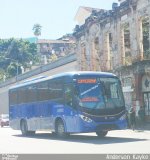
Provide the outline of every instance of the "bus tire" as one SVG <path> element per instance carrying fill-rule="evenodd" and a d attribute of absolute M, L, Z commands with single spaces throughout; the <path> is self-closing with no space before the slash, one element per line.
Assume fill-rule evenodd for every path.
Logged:
<path fill-rule="evenodd" d="M 29 132 L 28 133 L 28 128 L 26 120 L 22 120 L 20 126 L 21 132 L 23 136 L 27 136 Z"/>
<path fill-rule="evenodd" d="M 28 135 L 35 135 L 35 131 L 28 131 Z"/>
<path fill-rule="evenodd" d="M 53 136 L 56 136 L 56 132 L 51 132 L 52 137 Z"/>
<path fill-rule="evenodd" d="M 64 124 L 62 120 L 58 120 L 56 123 L 56 127 L 55 128 L 56 134 L 58 138 L 65 138 L 69 135 L 66 133 L 65 132 L 65 128 Z"/>
<path fill-rule="evenodd" d="M 101 138 L 105 137 L 107 135 L 108 131 L 96 131 L 96 135 Z"/>

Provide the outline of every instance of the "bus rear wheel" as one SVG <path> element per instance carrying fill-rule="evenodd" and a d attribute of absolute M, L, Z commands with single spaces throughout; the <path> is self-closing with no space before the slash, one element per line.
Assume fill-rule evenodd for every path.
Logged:
<path fill-rule="evenodd" d="M 108 131 L 96 131 L 96 135 L 101 138 L 105 137 L 107 135 Z"/>
<path fill-rule="evenodd" d="M 23 136 L 32 135 L 36 134 L 35 133 L 35 131 L 30 131 L 28 130 L 28 126 L 26 120 L 22 120 L 21 123 L 21 127 L 20 125 L 21 131 Z"/>
<path fill-rule="evenodd" d="M 55 129 L 57 137 L 62 138 L 66 138 L 69 134 L 65 132 L 65 128 L 64 124 L 62 120 L 58 120 L 56 123 L 56 128 Z"/>
<path fill-rule="evenodd" d="M 35 135 L 35 131 L 28 131 L 28 135 Z"/>
<path fill-rule="evenodd" d="M 28 134 L 28 128 L 27 123 L 24 119 L 23 121 L 22 119 L 20 127 L 22 135 L 25 136 Z"/>

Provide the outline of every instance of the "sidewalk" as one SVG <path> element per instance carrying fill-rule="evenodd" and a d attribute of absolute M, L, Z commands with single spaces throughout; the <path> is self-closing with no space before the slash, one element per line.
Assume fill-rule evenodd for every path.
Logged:
<path fill-rule="evenodd" d="M 143 129 L 146 130 L 150 130 L 150 122 L 148 122 L 144 124 Z"/>
<path fill-rule="evenodd" d="M 145 123 L 141 126 L 137 127 L 135 130 L 140 131 L 150 131 L 150 122 L 147 122 Z"/>

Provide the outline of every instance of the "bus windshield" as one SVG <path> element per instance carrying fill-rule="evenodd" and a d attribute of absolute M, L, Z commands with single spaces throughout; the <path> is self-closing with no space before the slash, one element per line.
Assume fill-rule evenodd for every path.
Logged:
<path fill-rule="evenodd" d="M 95 82 L 96 83 L 78 83 L 79 95 L 80 102 L 79 105 L 80 107 L 84 107 L 90 109 L 96 109 L 113 108 L 119 108 L 124 106 L 124 102 L 123 95 L 121 89 L 120 81 L 116 78 L 97 78 Z M 83 82 L 85 82 L 84 80 Z"/>

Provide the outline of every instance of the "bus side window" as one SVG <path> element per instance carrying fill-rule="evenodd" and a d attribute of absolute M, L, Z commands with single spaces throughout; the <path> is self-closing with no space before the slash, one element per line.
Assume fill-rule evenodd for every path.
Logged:
<path fill-rule="evenodd" d="M 17 103 L 17 90 L 11 90 L 9 93 L 9 98 L 10 96 L 9 100 L 9 104 L 12 105 L 16 105 Z"/>
<path fill-rule="evenodd" d="M 27 85 L 27 90 L 26 99 L 26 103 L 35 102 L 37 101 L 37 90 L 36 85 L 29 85 L 28 87 Z"/>
<path fill-rule="evenodd" d="M 61 82 L 57 80 L 53 81 L 50 81 L 49 83 L 49 87 L 48 96 L 50 100 L 56 100 L 54 101 L 58 102 L 62 103 L 63 99 L 63 86 Z"/>
<path fill-rule="evenodd" d="M 38 101 L 43 101 L 48 100 L 48 84 L 45 80 L 45 82 L 42 82 L 37 85 L 37 90 L 38 94 L 37 97 Z"/>
<path fill-rule="evenodd" d="M 73 88 L 71 84 L 67 84 L 69 85 L 65 85 L 64 91 L 65 93 L 65 103 L 70 106 L 72 107 L 72 92 Z"/>
<path fill-rule="evenodd" d="M 18 104 L 26 103 L 27 96 L 26 91 L 26 87 L 23 87 L 19 89 L 18 92 Z"/>

